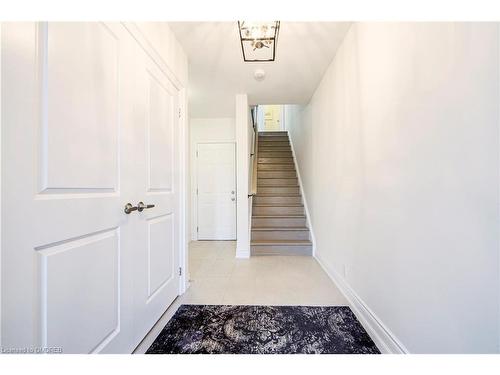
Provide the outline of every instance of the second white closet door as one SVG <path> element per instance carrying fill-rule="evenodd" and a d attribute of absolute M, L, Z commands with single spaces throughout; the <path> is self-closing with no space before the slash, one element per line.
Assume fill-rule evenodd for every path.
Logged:
<path fill-rule="evenodd" d="M 198 240 L 236 240 L 236 187 L 235 164 L 235 143 L 200 143 L 197 147 L 198 217 Z"/>

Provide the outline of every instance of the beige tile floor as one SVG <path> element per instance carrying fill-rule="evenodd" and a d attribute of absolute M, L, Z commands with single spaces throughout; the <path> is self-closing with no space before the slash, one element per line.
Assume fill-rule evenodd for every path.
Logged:
<path fill-rule="evenodd" d="M 190 288 L 184 297 L 184 303 L 202 304 L 307 305 L 346 305 L 347 301 L 326 274 L 314 258 L 299 256 L 270 256 L 252 257 L 248 259 L 235 259 L 235 241 L 199 241 L 189 243 Z"/>
<path fill-rule="evenodd" d="M 347 305 L 347 301 L 329 278 L 315 259 L 311 257 L 289 256 L 270 256 L 252 257 L 248 259 L 235 259 L 235 241 L 194 241 L 189 244 L 189 259 L 190 287 L 185 294 L 177 298 L 137 348 L 134 353 L 144 353 L 149 347 L 165 325 L 181 304 L 233 304 L 266 305 Z"/>

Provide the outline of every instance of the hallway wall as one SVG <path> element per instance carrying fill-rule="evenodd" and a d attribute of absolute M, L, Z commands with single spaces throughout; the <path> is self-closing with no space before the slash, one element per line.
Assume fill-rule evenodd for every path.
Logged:
<path fill-rule="evenodd" d="M 498 24 L 446 23 L 359 23 L 352 26 L 308 105 L 287 107 L 287 124 L 298 162 L 316 241 L 316 255 L 331 275 L 353 292 L 382 325 L 410 352 L 497 352 L 499 348 L 499 121 Z"/>

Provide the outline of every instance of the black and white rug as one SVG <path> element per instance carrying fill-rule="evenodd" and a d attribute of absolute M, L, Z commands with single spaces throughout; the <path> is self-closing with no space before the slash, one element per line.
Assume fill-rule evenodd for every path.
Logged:
<path fill-rule="evenodd" d="M 257 354 L 334 353 L 373 354 L 380 353 L 349 307 L 345 306 L 319 307 L 299 306 L 251 306 L 229 305 L 182 305 L 149 348 L 146 354 Z"/>

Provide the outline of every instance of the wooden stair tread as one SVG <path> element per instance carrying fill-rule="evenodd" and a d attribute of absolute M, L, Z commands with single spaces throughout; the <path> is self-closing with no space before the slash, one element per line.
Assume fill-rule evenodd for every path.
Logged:
<path fill-rule="evenodd" d="M 257 185 L 258 188 L 262 187 L 271 188 L 284 188 L 293 187 L 298 188 L 299 186 L 300 185 L 295 185 L 289 184 L 291 185 Z"/>
<path fill-rule="evenodd" d="M 280 161 L 267 162 L 263 162 L 259 161 L 258 164 L 268 164 L 284 165 L 282 164 L 289 165 L 294 165 L 296 164 L 292 161 L 293 162 L 288 161 L 278 162 Z M 277 159 L 293 159 L 292 157 L 288 157 L 282 158 L 284 157 L 278 157 Z M 275 157 L 264 157 L 267 159 L 272 159 Z M 260 156 L 259 157 L 260 159 Z"/>
<path fill-rule="evenodd" d="M 256 207 L 303 207 L 303 204 L 301 203 L 254 203 L 253 206 Z"/>
<path fill-rule="evenodd" d="M 252 215 L 252 218 L 263 219 L 274 219 L 293 218 L 298 218 L 302 219 L 307 217 L 304 215 Z"/>
<path fill-rule="evenodd" d="M 250 245 L 258 245 L 262 246 L 265 245 L 283 245 L 292 246 L 296 245 L 297 246 L 312 245 L 312 242 L 309 240 L 252 240 Z"/>
<path fill-rule="evenodd" d="M 254 198 L 259 197 L 301 197 L 301 195 L 296 193 L 257 193 L 254 197 Z"/>
<path fill-rule="evenodd" d="M 265 226 L 260 226 L 258 227 L 252 227 L 252 230 L 259 231 L 309 231 L 309 227 L 299 226 L 283 227 L 269 226 L 263 227 Z"/>
<path fill-rule="evenodd" d="M 299 177 L 258 177 L 259 180 L 274 180 L 278 179 L 279 180 L 292 179 L 296 179 Z"/>

